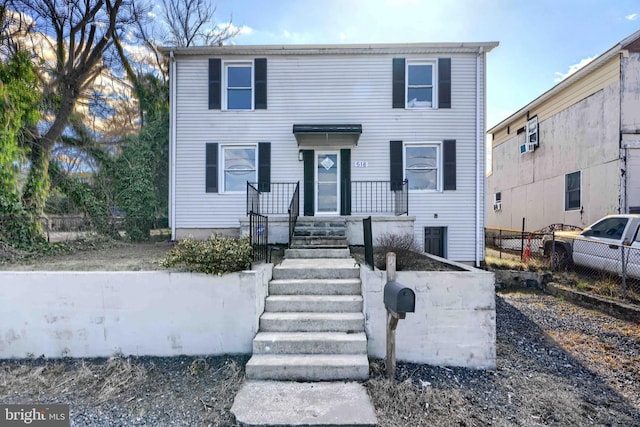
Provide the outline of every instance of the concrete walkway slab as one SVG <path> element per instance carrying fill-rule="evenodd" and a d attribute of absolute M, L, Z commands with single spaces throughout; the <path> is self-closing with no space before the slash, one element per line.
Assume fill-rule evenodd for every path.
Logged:
<path fill-rule="evenodd" d="M 308 383 L 265 381 L 246 382 L 235 398 L 231 411 L 242 426 L 373 426 L 378 425 L 374 409 L 366 390 L 361 384 L 354 382 L 322 382 Z"/>

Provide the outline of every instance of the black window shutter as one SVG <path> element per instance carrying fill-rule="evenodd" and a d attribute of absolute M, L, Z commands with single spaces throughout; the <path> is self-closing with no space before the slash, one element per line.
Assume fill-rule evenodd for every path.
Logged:
<path fill-rule="evenodd" d="M 341 165 L 341 197 L 342 201 L 340 209 L 342 215 L 351 215 L 351 149 L 340 149 Z"/>
<path fill-rule="evenodd" d="M 401 191 L 404 178 L 404 174 L 403 155 L 403 141 L 390 141 L 390 185 L 392 191 Z"/>
<path fill-rule="evenodd" d="M 438 108 L 451 108 L 451 58 L 439 58 L 438 63 Z"/>
<path fill-rule="evenodd" d="M 393 108 L 405 108 L 405 58 L 393 58 L 392 97 L 392 104 Z"/>
<path fill-rule="evenodd" d="M 218 143 L 206 143 L 206 179 L 205 177 L 206 184 L 206 193 L 218 193 Z"/>
<path fill-rule="evenodd" d="M 221 59 L 217 58 L 209 58 L 209 109 L 221 109 Z"/>
<path fill-rule="evenodd" d="M 456 190 L 456 140 L 444 140 L 443 145 L 443 190 Z"/>
<path fill-rule="evenodd" d="M 270 192 L 271 165 L 271 142 L 260 142 L 258 145 L 258 190 L 261 192 Z"/>
<path fill-rule="evenodd" d="M 254 105 L 255 109 L 267 109 L 267 58 L 256 58 L 254 61 L 254 80 L 255 78 L 254 87 L 255 92 L 254 95 Z"/>
<path fill-rule="evenodd" d="M 315 177 L 314 162 L 314 150 L 303 150 L 303 161 L 304 171 L 303 175 L 304 179 L 304 216 L 314 216 L 314 206 L 315 188 L 314 181 Z"/>

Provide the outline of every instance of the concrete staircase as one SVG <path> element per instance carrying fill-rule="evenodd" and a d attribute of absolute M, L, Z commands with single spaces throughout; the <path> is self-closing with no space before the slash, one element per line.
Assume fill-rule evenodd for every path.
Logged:
<path fill-rule="evenodd" d="M 346 234 L 346 222 L 345 218 L 337 217 L 299 217 L 297 221 L 291 246 L 292 249 L 348 249 L 348 244 Z M 340 257 L 349 256 L 347 251 L 347 255 L 340 255 Z"/>
<path fill-rule="evenodd" d="M 334 245 L 319 244 L 320 248 L 300 247 L 288 250 L 282 263 L 274 268 L 264 312 L 260 319 L 259 331 L 253 342 L 253 356 L 246 365 L 246 377 L 250 380 L 334 381 L 339 380 L 367 380 L 368 374 L 367 339 L 364 330 L 363 301 L 359 276 L 359 267 L 349 254 L 346 244 L 343 219 L 341 226 L 304 222 L 300 229 L 313 234 L 304 237 L 316 238 L 335 237 L 344 239 L 344 248 L 328 247 Z M 337 235 L 322 234 L 319 230 L 328 231 Z M 330 220 L 330 224 L 339 223 Z"/>

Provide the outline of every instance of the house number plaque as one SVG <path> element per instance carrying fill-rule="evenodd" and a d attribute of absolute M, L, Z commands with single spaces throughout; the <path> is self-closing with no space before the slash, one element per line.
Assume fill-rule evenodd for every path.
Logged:
<path fill-rule="evenodd" d="M 366 161 L 354 161 L 354 168 L 367 168 L 368 166 L 368 162 Z"/>

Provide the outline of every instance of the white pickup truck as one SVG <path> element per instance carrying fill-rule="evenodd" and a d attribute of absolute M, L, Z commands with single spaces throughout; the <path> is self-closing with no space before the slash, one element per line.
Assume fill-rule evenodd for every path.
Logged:
<path fill-rule="evenodd" d="M 546 256 L 553 256 L 553 267 L 561 269 L 566 268 L 572 265 L 582 266 L 619 275 L 625 274 L 630 277 L 640 279 L 640 234 L 638 230 L 640 226 L 640 215 L 632 214 L 608 215 L 582 231 L 555 231 L 555 242 L 551 236 L 544 236 L 541 246 Z M 555 243 L 555 251 L 553 247 Z"/>

